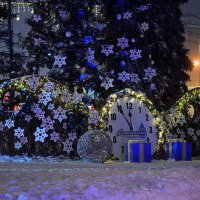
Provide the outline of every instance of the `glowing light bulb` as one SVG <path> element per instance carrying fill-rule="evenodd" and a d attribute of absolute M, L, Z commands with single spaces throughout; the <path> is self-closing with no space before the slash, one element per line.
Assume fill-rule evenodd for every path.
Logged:
<path fill-rule="evenodd" d="M 200 62 L 197 60 L 196 60 L 193 62 L 194 66 L 199 66 Z"/>

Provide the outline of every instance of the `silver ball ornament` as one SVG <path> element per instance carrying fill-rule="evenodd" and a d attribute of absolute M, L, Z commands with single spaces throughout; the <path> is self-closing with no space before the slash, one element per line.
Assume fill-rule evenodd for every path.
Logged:
<path fill-rule="evenodd" d="M 111 139 L 105 132 L 97 130 L 90 130 L 88 131 L 82 135 L 78 142 L 77 149 L 77 151 L 80 157 L 84 160 L 88 162 L 101 163 L 105 162 L 106 161 L 111 157 L 112 151 L 112 141 Z"/>

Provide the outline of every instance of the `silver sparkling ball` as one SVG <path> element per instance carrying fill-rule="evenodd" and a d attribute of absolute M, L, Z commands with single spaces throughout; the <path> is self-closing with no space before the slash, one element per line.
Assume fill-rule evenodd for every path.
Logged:
<path fill-rule="evenodd" d="M 80 157 L 84 160 L 88 162 L 101 163 L 105 162 L 106 161 L 111 157 L 112 151 L 112 142 L 110 138 L 105 132 L 97 130 L 90 130 L 88 131 L 82 135 L 78 142 L 77 149 L 77 151 Z"/>

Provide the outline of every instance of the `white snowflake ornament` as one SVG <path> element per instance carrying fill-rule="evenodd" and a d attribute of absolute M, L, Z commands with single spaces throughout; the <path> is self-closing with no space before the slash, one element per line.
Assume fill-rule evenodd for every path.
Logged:
<path fill-rule="evenodd" d="M 137 84 L 140 80 L 140 79 L 138 75 L 139 74 L 132 73 L 131 72 L 130 77 L 131 82 L 133 82 Z"/>
<path fill-rule="evenodd" d="M 64 10 L 59 10 L 59 15 L 63 20 L 66 16 L 67 18 L 67 12 Z"/>
<path fill-rule="evenodd" d="M 5 126 L 7 126 L 9 128 L 14 127 L 14 125 L 15 121 L 11 119 L 7 119 L 5 122 Z"/>
<path fill-rule="evenodd" d="M 22 147 L 22 143 L 18 142 L 16 142 L 15 145 L 15 149 L 20 149 Z"/>
<path fill-rule="evenodd" d="M 120 38 L 118 38 L 118 42 L 117 46 L 118 46 L 122 49 L 127 48 L 125 47 L 129 47 L 129 43 L 128 39 L 127 39 L 124 37 Z"/>
<path fill-rule="evenodd" d="M 45 91 L 49 91 L 48 92 L 52 91 L 55 87 L 55 83 L 48 80 L 48 81 L 44 83 Z"/>
<path fill-rule="evenodd" d="M 36 91 L 39 86 L 39 77 L 34 76 L 32 77 L 27 79 L 28 86 L 29 86 L 31 90 Z"/>
<path fill-rule="evenodd" d="M 85 59 L 89 61 L 93 60 L 96 58 L 94 56 L 95 50 L 92 50 L 94 49 L 89 48 L 86 53 L 86 55 Z"/>
<path fill-rule="evenodd" d="M 157 76 L 156 69 L 154 69 L 150 67 L 146 68 L 148 69 L 144 69 L 145 73 L 145 77 L 149 77 L 147 78 L 151 80 L 153 77 Z"/>
<path fill-rule="evenodd" d="M 68 138 L 69 140 L 75 142 L 73 141 L 78 138 L 77 137 L 76 131 L 72 131 L 68 134 Z"/>
<path fill-rule="evenodd" d="M 39 98 L 38 103 L 44 104 L 46 106 L 48 103 L 52 101 L 51 94 L 51 92 L 43 92 L 38 95 Z"/>
<path fill-rule="evenodd" d="M 20 140 L 22 144 L 27 144 L 28 142 L 28 141 L 27 137 L 21 137 Z"/>
<path fill-rule="evenodd" d="M 72 148 L 73 142 L 68 139 L 64 142 L 63 143 L 63 147 L 64 145 L 63 150 L 64 151 L 65 151 L 69 154 L 72 150 L 73 152 L 73 146 Z"/>
<path fill-rule="evenodd" d="M 32 118 L 32 116 L 30 115 L 26 115 L 25 117 L 25 121 L 29 122 Z"/>
<path fill-rule="evenodd" d="M 103 87 L 107 90 L 110 88 L 114 87 L 113 84 L 114 79 L 107 77 L 105 78 L 104 78 L 101 84 L 101 87 Z"/>
<path fill-rule="evenodd" d="M 141 24 L 140 27 L 141 31 L 145 32 L 146 31 L 149 29 L 149 24 L 145 22 Z"/>
<path fill-rule="evenodd" d="M 132 17 L 132 13 L 127 11 L 128 12 L 123 13 L 123 19 L 128 19 Z"/>
<path fill-rule="evenodd" d="M 107 57 L 111 54 L 115 52 L 113 52 L 114 45 L 102 45 L 102 48 L 101 53 L 106 55 Z"/>
<path fill-rule="evenodd" d="M 62 66 L 62 65 L 66 65 L 66 57 L 63 57 L 60 55 L 56 56 L 53 57 L 55 58 L 54 65 L 58 65 L 59 68 L 63 67 Z"/>
<path fill-rule="evenodd" d="M 22 129 L 19 127 L 16 129 L 14 129 L 14 133 L 15 131 L 14 136 L 15 136 L 19 138 L 23 137 L 24 135 L 24 129 Z"/>
<path fill-rule="evenodd" d="M 139 50 L 135 49 L 131 49 L 129 50 L 130 54 L 129 56 L 131 60 L 135 61 L 139 59 L 140 58 L 142 58 L 142 54 L 141 56 L 142 50 L 138 49 Z"/>
<path fill-rule="evenodd" d="M 70 91 L 65 90 L 64 92 L 63 90 L 62 97 L 62 98 L 65 103 L 69 103 L 71 101 L 71 97 L 72 95 L 68 92 Z"/>
<path fill-rule="evenodd" d="M 182 115 L 181 115 L 177 117 L 177 123 L 181 124 L 182 127 L 186 122 L 185 117 Z"/>
<path fill-rule="evenodd" d="M 41 20 L 41 16 L 36 14 L 33 15 L 33 20 L 37 22 L 37 23 Z"/>
<path fill-rule="evenodd" d="M 60 105 L 57 109 L 53 110 L 54 118 L 54 119 L 58 119 L 58 120 L 60 123 L 64 120 L 62 119 L 67 119 L 66 111 L 67 113 L 67 111 L 61 108 L 61 107 Z"/>
<path fill-rule="evenodd" d="M 50 134 L 51 140 L 55 142 L 59 141 L 60 139 L 59 133 L 58 133 L 54 131 L 54 132 Z"/>
<path fill-rule="evenodd" d="M 44 142 L 44 139 L 48 137 L 48 136 L 45 131 L 45 128 L 41 128 L 37 127 L 35 132 L 34 133 L 35 138 L 35 142 L 39 141 L 40 142 Z"/>
<path fill-rule="evenodd" d="M 126 71 L 122 71 L 124 72 L 118 73 L 118 80 L 122 80 L 120 81 L 125 82 L 129 80 L 130 80 L 130 73 L 127 73 Z"/>
<path fill-rule="evenodd" d="M 54 128 L 53 126 L 54 124 L 54 120 L 51 119 L 49 115 L 48 117 L 44 118 L 42 121 L 41 127 L 45 128 L 46 131 L 51 130 L 55 129 Z"/>

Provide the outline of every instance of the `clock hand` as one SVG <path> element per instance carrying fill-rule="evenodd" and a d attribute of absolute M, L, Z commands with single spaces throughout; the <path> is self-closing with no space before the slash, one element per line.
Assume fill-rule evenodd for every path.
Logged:
<path fill-rule="evenodd" d="M 132 121 L 132 114 L 129 108 L 129 115 L 128 113 L 130 120 L 130 130 L 133 130 Z"/>
<path fill-rule="evenodd" d="M 122 109 L 120 109 L 120 112 L 124 117 L 128 124 L 131 130 L 132 127 L 126 116 L 125 117 L 124 113 Z"/>

